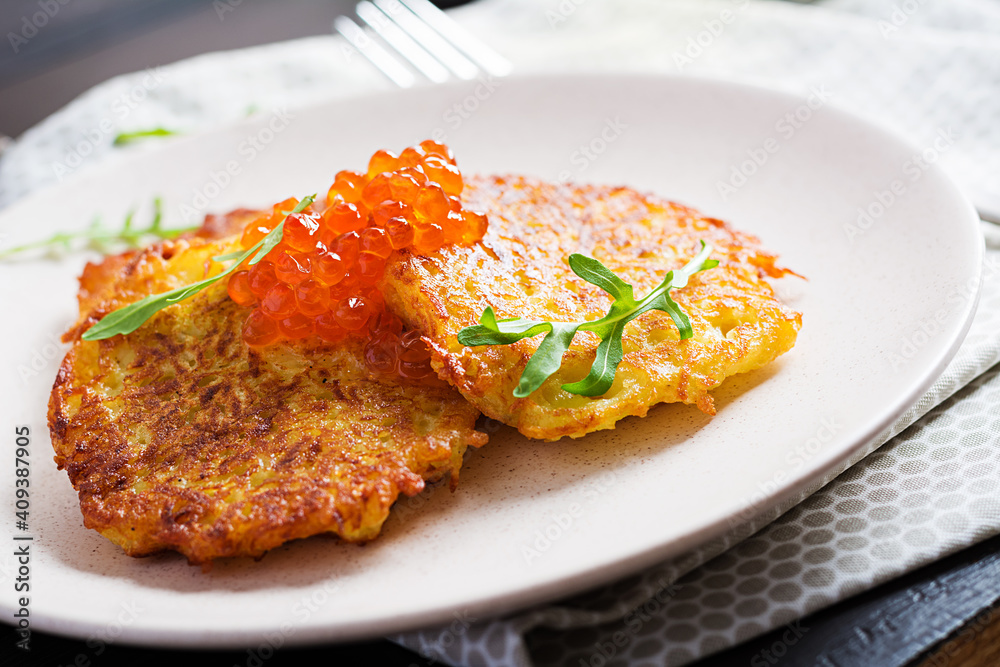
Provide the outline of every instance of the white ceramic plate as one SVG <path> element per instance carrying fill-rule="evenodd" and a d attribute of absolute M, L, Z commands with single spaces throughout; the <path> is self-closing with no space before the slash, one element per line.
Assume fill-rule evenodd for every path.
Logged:
<path fill-rule="evenodd" d="M 505 426 L 492 434 L 490 444 L 468 457 L 457 493 L 438 487 L 396 506 L 379 539 L 363 548 L 319 537 L 283 546 L 260 561 L 220 562 L 207 574 L 173 554 L 133 560 L 83 524 L 67 475 L 55 469 L 45 423 L 47 396 L 62 350 L 52 342 L 74 318 L 76 277 L 84 259 L 0 263 L 5 318 L 0 402 L 3 406 L 3 531 L 13 531 L 14 426 L 31 427 L 31 618 L 35 629 L 86 637 L 117 636 L 119 641 L 170 646 L 242 646 L 280 632 L 285 643 L 359 638 L 451 621 L 454 612 L 481 618 L 573 593 L 693 548 L 742 521 L 799 495 L 842 465 L 926 389 L 954 353 L 969 325 L 978 293 L 981 243 L 975 212 L 938 168 L 913 169 L 913 149 L 887 133 L 827 106 L 753 88 L 701 80 L 619 76 L 507 79 L 494 89 L 475 83 L 382 95 L 295 112 L 291 118 L 268 114 L 208 136 L 175 140 L 26 199 L 0 214 L 0 227 L 13 244 L 86 225 L 96 213 L 116 223 L 128 208 L 164 196 L 168 221 L 180 223 L 185 206 L 220 211 L 324 190 L 338 169 L 360 167 L 377 147 L 399 148 L 441 131 L 457 153 L 464 172 L 509 172 L 631 186 L 676 199 L 758 235 L 809 282 L 784 279 L 779 289 L 805 319 L 797 347 L 768 368 L 727 382 L 716 394 L 719 414 L 711 420 L 690 406 L 658 406 L 644 419 L 627 419 L 615 430 L 557 443 L 529 442 Z M 17 565 L 5 546 L 0 614 L 11 620 Z M 736 190 L 723 197 L 718 183 L 728 181 Z M 859 208 L 869 210 L 870 219 L 859 224 Z"/>

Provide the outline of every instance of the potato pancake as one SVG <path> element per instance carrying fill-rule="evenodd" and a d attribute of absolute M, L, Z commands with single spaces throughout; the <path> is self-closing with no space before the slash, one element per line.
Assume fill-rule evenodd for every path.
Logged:
<path fill-rule="evenodd" d="M 433 348 L 433 368 L 485 414 L 513 426 L 526 436 L 551 440 L 614 427 L 616 421 L 631 415 L 644 416 L 652 405 L 662 402 L 692 403 L 708 415 L 716 412 L 710 392 L 729 376 L 759 368 L 793 347 L 802 317 L 781 304 L 765 279 L 792 273 L 775 265 L 776 257 L 761 248 L 757 239 L 686 207 L 626 188 L 551 184 L 522 176 L 467 178 L 461 201 L 469 208 L 487 212 L 490 227 L 483 241 L 473 246 L 449 246 L 424 257 L 401 252 L 389 265 L 382 286 L 388 306 L 409 326 L 423 334 Z M 558 371 L 527 399 L 512 396 L 525 365 L 542 340 L 542 335 L 505 346 L 464 347 L 456 341 L 459 329 L 476 324 L 485 308 L 492 305 L 498 319 L 519 317 L 548 321 L 592 321 L 605 315 L 612 301 L 605 291 L 576 277 L 567 264 L 570 253 L 592 255 L 635 288 L 636 299 L 650 292 L 671 269 L 679 268 L 695 255 L 701 239 L 712 245 L 720 266 L 694 275 L 687 286 L 670 294 L 690 318 L 695 336 L 683 342 L 668 313 L 646 312 L 627 325 L 623 339 L 624 355 L 611 390 L 595 399 L 565 392 L 561 386 L 586 377 L 600 340 L 593 332 L 579 332 Z"/>
<path fill-rule="evenodd" d="M 444 382 L 420 385 L 372 378 L 365 368 L 360 339 L 331 344 L 314 337 L 253 350 L 241 341 L 241 327 L 248 311 L 228 298 L 225 279 L 193 297 L 160 312 L 133 333 L 92 343 L 79 337 L 105 314 L 145 296 L 185 285 L 221 269 L 209 259 L 236 248 L 238 237 L 213 238 L 241 228 L 246 216 L 212 219 L 194 236 L 111 257 L 101 263 L 88 265 L 80 281 L 80 321 L 65 337 L 74 344 L 60 367 L 50 398 L 49 424 L 58 467 L 66 469 L 79 495 L 84 522 L 135 557 L 175 549 L 197 565 L 223 556 L 259 556 L 286 541 L 331 532 L 351 542 L 376 538 L 398 494 L 416 495 L 429 482 L 450 473 L 454 489 L 466 447 L 483 445 L 488 437 L 473 428 L 479 412 Z"/>

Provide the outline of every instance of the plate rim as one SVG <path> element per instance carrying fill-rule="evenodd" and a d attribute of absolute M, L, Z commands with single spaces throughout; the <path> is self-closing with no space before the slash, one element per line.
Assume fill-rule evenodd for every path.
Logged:
<path fill-rule="evenodd" d="M 782 513 L 847 468 L 847 464 L 920 399 L 941 375 L 959 350 L 970 328 L 980 300 L 983 277 L 984 244 L 976 243 L 975 290 L 955 319 L 961 321 L 934 360 L 902 397 L 866 423 L 861 436 L 852 438 L 853 445 L 846 451 L 821 457 L 807 475 L 800 474 L 759 505 L 747 521 L 758 521 L 761 516 L 782 507 Z M 461 609 L 483 614 L 480 621 L 595 588 L 670 558 L 726 534 L 730 517 L 720 518 L 674 541 L 658 544 L 611 562 L 560 577 L 551 577 L 543 583 L 463 604 Z M 286 645 L 303 645 L 357 640 L 426 628 L 450 619 L 455 607 L 452 603 L 410 612 L 330 626 L 319 623 L 302 623 Z M 783 91 L 722 78 L 648 73 L 543 73 L 516 74 L 504 79 L 510 82 L 554 80 L 558 82 L 642 81 L 669 86 L 678 84 L 742 90 L 741 94 L 763 95 L 792 104 L 802 104 L 806 99 Z M 240 648 L 271 629 L 250 629 L 244 632 L 210 630 L 188 634 L 176 629 L 139 628 L 127 629 L 115 641 L 120 644 L 177 648 Z M 136 150 L 74 174 L 69 179 L 37 190 L 0 211 L 0 224 L 62 189 L 101 179 L 134 161 L 145 158 L 156 151 Z M 384 90 L 302 106 L 300 110 L 306 112 L 345 106 L 364 100 L 431 94 L 445 95 L 447 90 L 464 90 L 470 81 L 402 90 Z M 33 615 L 32 624 L 35 629 L 83 639 L 97 627 L 80 617 Z M 917 148 L 889 125 L 855 114 L 830 102 L 826 111 L 871 129 L 903 147 Z M 261 119 L 246 118 L 174 140 L 161 148 L 198 142 L 201 138 L 255 126 Z M 978 226 L 979 217 L 968 198 L 939 164 L 929 165 L 965 210 L 961 217 Z M 0 602 L 1 612 L 15 610 L 5 599 Z"/>

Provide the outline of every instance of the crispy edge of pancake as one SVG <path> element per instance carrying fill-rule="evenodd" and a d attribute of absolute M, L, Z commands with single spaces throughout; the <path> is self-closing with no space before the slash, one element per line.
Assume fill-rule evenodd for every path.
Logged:
<path fill-rule="evenodd" d="M 50 396 L 49 423 L 57 466 L 65 468 L 79 494 L 85 525 L 98 531 L 134 557 L 174 549 L 200 565 L 225 556 L 258 556 L 288 540 L 331 531 L 352 542 L 374 539 L 399 493 L 413 495 L 450 472 L 454 489 L 466 446 L 482 446 L 488 436 L 473 429 L 479 412 L 448 387 L 407 387 L 369 379 L 361 362 L 360 344 L 333 346 L 325 344 L 280 345 L 273 352 L 282 364 L 310 368 L 268 389 L 264 403 L 239 406 L 233 390 L 242 389 L 239 382 L 200 385 L 205 376 L 243 364 L 240 371 L 250 376 L 268 373 L 269 355 L 245 348 L 230 318 L 241 310 L 227 298 L 223 281 L 185 302 L 162 311 L 133 335 L 89 343 L 78 339 L 102 315 L 139 298 L 200 278 L 208 259 L 227 247 L 209 242 L 210 232 L 111 257 L 104 263 L 88 265 L 81 279 L 81 319 L 67 335 L 75 343 L 61 365 Z M 287 478 L 255 496 L 221 504 L 186 483 L 183 489 L 170 479 L 200 471 L 185 466 L 185 446 L 197 446 L 206 457 L 230 451 L 218 464 L 243 479 L 262 470 L 250 461 L 262 452 L 247 439 L 264 440 L 275 423 L 296 428 L 295 414 L 282 409 L 282 402 L 304 398 L 297 382 L 309 382 L 345 400 L 352 432 L 289 441 L 291 455 L 286 463 L 278 451 L 267 453 Z M 185 323 L 186 309 L 226 319 L 233 329 L 215 333 L 209 345 L 197 351 L 199 370 L 209 355 L 226 366 L 220 370 L 210 365 L 200 374 L 178 362 L 190 350 L 169 336 Z M 104 379 L 116 370 L 109 359 L 142 348 L 121 375 L 122 391 L 133 390 L 129 411 L 114 415 L 108 399 L 96 390 L 103 378 L 96 368 L 105 360 Z M 175 376 L 158 389 L 189 397 L 210 409 L 195 416 L 196 428 L 185 431 L 173 409 L 156 395 L 159 375 L 165 367 Z M 227 425 L 216 404 L 223 395 L 249 425 Z M 340 455 L 323 457 L 340 443 L 360 437 L 375 445 L 369 450 L 341 446 Z M 297 470 L 304 460 L 319 467 L 315 475 L 344 481 L 331 486 Z M 379 451 L 378 442 L 384 431 L 393 442 L 404 442 L 403 452 Z M 395 415 L 396 422 L 376 435 L 365 419 L 383 420 Z M 172 276 L 170 264 L 189 252 L 195 260 Z M 336 357 L 337 370 L 313 362 L 319 354 Z M 152 443 L 136 446 L 136 426 Z M 439 412 L 437 425 L 414 417 Z M 323 384 L 319 385 L 313 366 L 319 366 Z M 178 431 L 190 438 L 178 444 Z"/>
<path fill-rule="evenodd" d="M 79 310 L 78 320 L 62 337 L 63 342 L 73 342 L 105 315 L 117 308 L 137 300 L 153 292 L 150 283 L 138 283 L 135 279 L 136 268 L 142 263 L 152 261 L 157 258 L 168 260 L 179 250 L 186 248 L 192 243 L 218 240 L 237 234 L 252 220 L 259 215 L 259 211 L 247 209 L 237 209 L 224 215 L 208 214 L 200 228 L 182 234 L 175 240 L 165 240 L 154 243 L 142 249 L 135 249 L 104 257 L 98 262 L 88 262 L 79 277 L 77 295 Z M 132 285 L 127 282 L 128 276 L 133 276 Z"/>
<path fill-rule="evenodd" d="M 402 254 L 390 264 L 383 285 L 388 305 L 411 327 L 421 332 L 434 349 L 434 369 L 486 415 L 513 426 L 526 436 L 549 440 L 610 428 L 626 416 L 644 416 L 655 403 L 676 401 L 695 405 L 708 415 L 716 412 L 710 392 L 730 375 L 759 368 L 793 347 L 802 316 L 782 305 L 765 279 L 796 273 L 776 265 L 776 256 L 763 250 L 757 238 L 734 230 L 721 220 L 705 217 L 692 209 L 622 187 L 554 185 L 520 175 L 467 178 L 463 202 L 490 215 L 490 230 L 483 242 L 472 247 L 453 246 L 424 257 Z M 462 347 L 455 338 L 460 328 L 476 324 L 485 306 L 492 305 L 498 317 L 523 317 L 552 321 L 595 320 L 606 313 L 611 297 L 572 274 L 565 260 L 572 251 L 593 255 L 634 286 L 636 295 L 646 294 L 672 268 L 681 266 L 695 253 L 700 237 L 716 247 L 712 257 L 723 260 L 719 268 L 694 275 L 686 288 L 670 292 L 690 317 L 696 335 L 689 341 L 679 341 L 676 327 L 665 312 L 647 312 L 628 325 L 623 339 L 625 354 L 612 388 L 600 398 L 580 397 L 561 390 L 561 384 L 581 379 L 588 371 L 600 339 L 590 332 L 578 333 L 558 372 L 530 397 L 518 399 L 511 395 L 530 356 L 534 353 L 543 336 L 504 346 Z M 663 237 L 683 241 L 683 247 L 664 247 Z"/>

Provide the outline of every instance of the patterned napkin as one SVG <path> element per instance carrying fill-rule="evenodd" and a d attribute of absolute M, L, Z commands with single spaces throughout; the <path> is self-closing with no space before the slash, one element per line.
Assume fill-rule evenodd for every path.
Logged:
<path fill-rule="evenodd" d="M 849 469 L 800 504 L 792 504 L 685 555 L 586 595 L 488 622 L 406 634 L 393 638 L 433 660 L 455 665 L 550 665 L 683 664 L 757 635 L 1000 532 L 1000 417 L 991 409 L 1000 399 L 1000 335 L 1000 232 L 984 224 L 988 248 L 982 300 L 968 340 L 931 390 L 893 425 L 860 452 Z M 938 158 L 981 210 L 1000 220 L 1000 2 L 993 0 L 836 0 L 808 5 L 750 0 L 484 0 L 453 12 L 454 17 L 514 61 L 516 71 L 624 70 L 722 77 L 807 95 L 811 86 L 826 86 L 837 104 L 904 134 L 917 147 L 930 147 L 942 131 L 955 139 Z M 336 37 L 318 37 L 195 58 L 156 70 L 118 77 L 96 87 L 22 136 L 0 159 L 0 205 L 94 165 L 129 158 L 110 144 L 116 133 L 159 126 L 196 132 L 269 109 L 291 114 L 304 105 L 392 87 Z M 146 142 L 133 150 L 156 150 L 156 142 Z"/>

